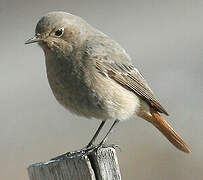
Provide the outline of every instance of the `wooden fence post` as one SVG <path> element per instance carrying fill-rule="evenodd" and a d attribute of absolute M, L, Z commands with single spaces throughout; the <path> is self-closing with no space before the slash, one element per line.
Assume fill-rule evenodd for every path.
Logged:
<path fill-rule="evenodd" d="M 82 158 L 75 156 L 71 157 L 65 156 L 58 156 L 61 158 L 55 158 L 47 162 L 33 164 L 28 167 L 28 173 L 30 180 L 121 180 L 121 175 L 115 149 L 111 147 L 106 148 L 100 148 L 97 150 Z"/>

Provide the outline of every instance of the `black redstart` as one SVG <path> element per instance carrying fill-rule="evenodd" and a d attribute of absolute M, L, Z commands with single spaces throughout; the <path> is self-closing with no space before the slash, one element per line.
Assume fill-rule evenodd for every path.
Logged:
<path fill-rule="evenodd" d="M 27 44 L 37 42 L 44 51 L 46 59 L 46 65 L 48 80 L 54 95 L 60 104 L 70 111 L 78 115 L 90 118 L 96 118 L 102 120 L 102 122 L 92 139 L 89 143 L 86 148 L 99 147 L 104 143 L 108 135 L 116 124 L 121 121 L 124 121 L 136 115 L 143 118 L 154 125 L 173 145 L 184 152 L 189 153 L 190 151 L 188 146 L 181 138 L 160 115 L 160 112 L 168 116 L 167 112 L 157 100 L 147 83 L 132 63 L 131 59 L 124 49 L 120 45 L 103 33 L 93 27 L 79 17 L 65 12 L 51 12 L 42 17 L 37 24 L 34 37 L 25 42 Z M 93 145 L 100 131 L 105 123 L 108 119 L 113 119 L 114 123 L 100 144 L 96 146 Z"/>

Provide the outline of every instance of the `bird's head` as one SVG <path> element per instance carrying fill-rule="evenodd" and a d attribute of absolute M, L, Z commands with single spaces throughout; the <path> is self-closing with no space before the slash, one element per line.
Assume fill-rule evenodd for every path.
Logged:
<path fill-rule="evenodd" d="M 51 51 L 55 53 L 59 52 L 64 53 L 70 52 L 76 47 L 80 46 L 82 43 L 86 38 L 91 31 L 91 26 L 82 19 L 79 17 L 68 13 L 62 12 L 51 12 L 42 17 L 37 24 L 35 31 L 35 36 L 32 38 L 26 41 L 25 44 L 35 43 L 37 42 L 42 48 L 45 52 L 46 54 L 46 51 Z"/>

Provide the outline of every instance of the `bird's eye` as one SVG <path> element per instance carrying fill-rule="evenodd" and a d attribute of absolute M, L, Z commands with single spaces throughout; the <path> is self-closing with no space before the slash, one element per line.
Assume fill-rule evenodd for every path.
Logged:
<path fill-rule="evenodd" d="M 58 29 L 57 31 L 55 31 L 54 35 L 58 37 L 61 37 L 62 36 L 64 32 L 64 28 L 62 28 Z"/>

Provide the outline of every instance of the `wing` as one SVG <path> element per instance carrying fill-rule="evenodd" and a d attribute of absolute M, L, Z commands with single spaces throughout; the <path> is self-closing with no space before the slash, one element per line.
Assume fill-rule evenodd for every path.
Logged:
<path fill-rule="evenodd" d="M 129 56 L 127 54 L 123 48 L 119 46 L 116 42 L 108 38 L 109 37 L 100 36 L 100 40 L 98 37 L 91 41 L 91 48 L 90 46 L 86 49 L 88 49 L 87 53 L 90 57 L 89 58 L 93 60 L 97 70 L 105 76 L 107 76 L 115 81 L 125 88 L 133 92 L 138 95 L 156 110 L 161 113 L 168 115 L 167 111 L 163 108 L 161 104 L 157 101 L 152 91 L 145 80 L 132 63 Z M 95 39 L 97 39 L 96 43 Z"/>
<path fill-rule="evenodd" d="M 102 61 L 97 59 L 96 62 L 96 66 L 99 71 L 105 75 L 113 79 L 118 83 L 127 89 L 131 90 L 132 91 L 138 95 L 147 102 L 158 111 L 167 115 L 169 114 L 167 112 L 156 99 L 152 91 L 144 79 L 138 71 L 133 65 L 129 65 L 127 66 L 123 64 L 116 64 L 115 61 L 108 62 L 106 61 Z"/>

